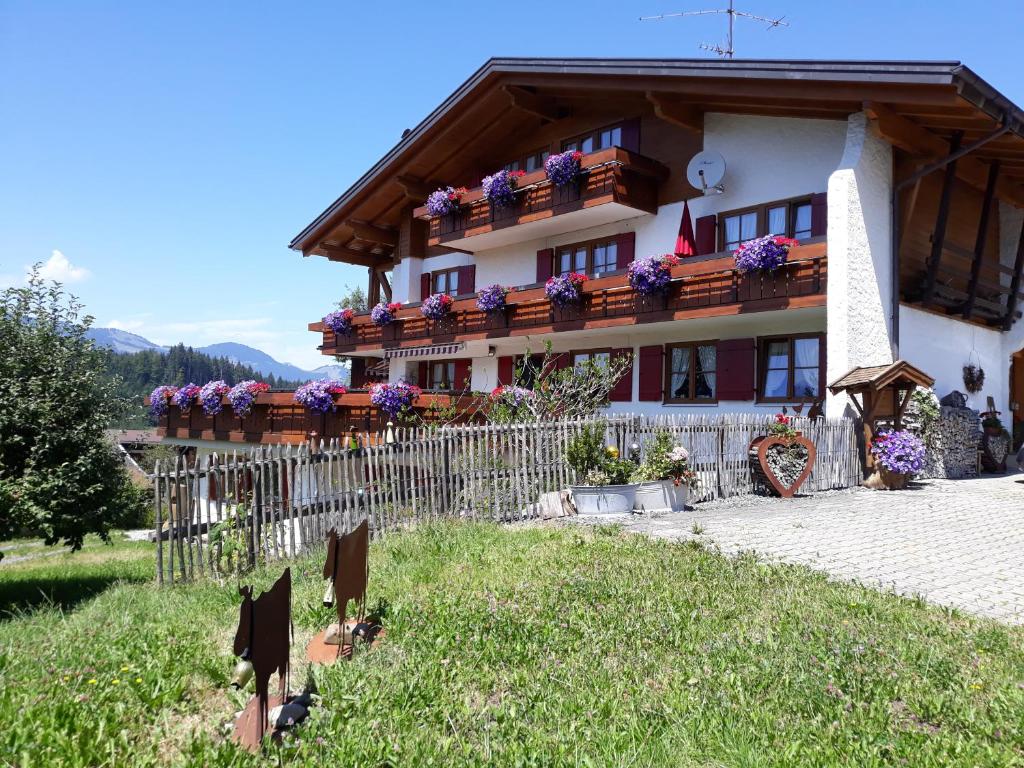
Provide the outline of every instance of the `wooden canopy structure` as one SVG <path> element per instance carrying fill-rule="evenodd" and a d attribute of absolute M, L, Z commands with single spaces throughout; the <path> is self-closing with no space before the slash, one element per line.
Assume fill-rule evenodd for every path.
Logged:
<path fill-rule="evenodd" d="M 918 386 L 929 387 L 934 386 L 934 379 L 904 360 L 898 360 L 892 364 L 868 367 L 856 367 L 828 386 L 832 394 L 846 393 L 863 421 L 865 445 L 865 468 L 870 469 L 874 464 L 869 448 L 874 437 L 876 424 L 879 419 L 891 419 L 896 429 L 901 429 L 903 415 L 914 391 Z"/>

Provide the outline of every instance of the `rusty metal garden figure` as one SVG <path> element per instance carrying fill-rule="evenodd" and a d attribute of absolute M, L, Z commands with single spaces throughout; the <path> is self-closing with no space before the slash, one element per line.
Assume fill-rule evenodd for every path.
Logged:
<path fill-rule="evenodd" d="M 242 598 L 238 627 L 234 641 L 233 652 L 245 662 L 251 664 L 251 673 L 255 678 L 255 693 L 235 723 L 234 740 L 242 746 L 253 751 L 258 749 L 269 727 L 269 713 L 272 707 L 285 702 L 289 683 L 289 661 L 291 637 L 291 569 L 286 569 L 271 588 L 254 599 L 252 586 L 239 587 L 239 592 Z M 240 664 L 236 671 L 234 683 L 241 688 L 247 681 L 250 672 Z M 279 691 L 276 697 L 269 696 L 269 681 L 275 671 L 279 677 Z"/>

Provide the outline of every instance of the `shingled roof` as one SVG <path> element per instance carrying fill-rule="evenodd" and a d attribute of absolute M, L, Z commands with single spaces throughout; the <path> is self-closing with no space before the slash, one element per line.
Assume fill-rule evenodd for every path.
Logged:
<path fill-rule="evenodd" d="M 833 395 L 841 391 L 858 392 L 868 389 L 876 390 L 899 382 L 925 387 L 931 387 L 934 383 L 934 379 L 914 366 L 903 360 L 899 360 L 891 364 L 867 367 L 856 367 L 828 386 Z"/>

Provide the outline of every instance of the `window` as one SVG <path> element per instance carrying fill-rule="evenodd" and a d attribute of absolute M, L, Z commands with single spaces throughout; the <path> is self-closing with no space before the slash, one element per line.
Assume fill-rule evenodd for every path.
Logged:
<path fill-rule="evenodd" d="M 432 273 L 431 279 L 433 287 L 433 293 L 446 293 L 450 295 L 458 295 L 458 268 L 447 270 Z"/>
<path fill-rule="evenodd" d="M 816 400 L 821 396 L 820 375 L 822 363 L 820 351 L 821 335 L 767 338 L 759 340 L 760 380 L 760 401 L 771 402 Z"/>
<path fill-rule="evenodd" d="M 455 376 L 455 363 L 450 361 L 439 361 L 430 363 L 428 381 L 428 388 L 435 390 L 449 390 L 453 388 Z"/>
<path fill-rule="evenodd" d="M 672 344 L 667 346 L 668 362 L 667 371 L 666 402 L 712 402 L 717 400 L 717 345 L 711 342 L 685 344 Z"/>
<path fill-rule="evenodd" d="M 563 142 L 562 151 L 572 151 L 577 150 L 585 154 L 609 147 L 621 146 L 622 140 L 622 125 L 615 125 L 593 131 L 583 135 Z"/>
<path fill-rule="evenodd" d="M 617 270 L 618 247 L 616 239 L 603 239 L 586 243 L 562 246 L 555 249 L 555 256 L 554 273 L 563 276 L 572 272 L 576 272 L 592 276 L 611 272 Z"/>
<path fill-rule="evenodd" d="M 580 367 L 588 361 L 593 361 L 602 366 L 606 367 L 610 361 L 611 350 L 605 349 L 603 350 L 591 350 L 584 352 L 574 352 L 572 355 L 573 367 Z"/>
<path fill-rule="evenodd" d="M 726 251 L 735 250 L 742 243 L 757 237 L 772 234 L 798 239 L 805 239 L 811 237 L 811 203 L 809 197 L 770 203 L 750 209 L 726 212 L 719 215 L 720 249 Z"/>
<path fill-rule="evenodd" d="M 548 150 L 538 150 L 514 160 L 504 166 L 504 170 L 515 171 L 521 170 L 527 173 L 544 168 L 544 162 L 550 154 Z"/>

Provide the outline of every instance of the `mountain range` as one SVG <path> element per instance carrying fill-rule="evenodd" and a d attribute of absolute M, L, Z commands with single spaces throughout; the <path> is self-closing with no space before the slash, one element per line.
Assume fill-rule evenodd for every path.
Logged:
<path fill-rule="evenodd" d="M 303 381 L 326 378 L 347 381 L 349 374 L 349 367 L 339 364 L 328 364 L 312 370 L 305 370 L 289 363 L 280 362 L 261 350 L 243 344 L 232 342 L 225 342 L 193 348 L 213 357 L 225 357 L 235 363 L 247 366 L 266 376 L 273 375 L 281 379 L 293 381 Z M 154 343 L 137 334 L 114 328 L 90 328 L 87 335 L 96 345 L 109 348 L 119 353 L 131 354 L 147 350 L 166 352 L 169 348 Z"/>

